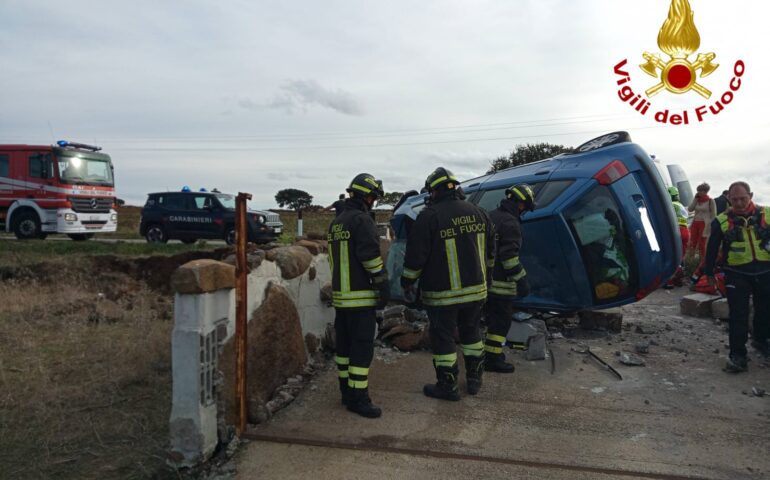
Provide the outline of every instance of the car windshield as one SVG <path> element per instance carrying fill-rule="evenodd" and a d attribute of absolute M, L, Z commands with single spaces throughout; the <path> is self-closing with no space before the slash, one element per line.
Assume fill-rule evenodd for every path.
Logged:
<path fill-rule="evenodd" d="M 236 209 L 235 200 L 235 196 L 228 194 L 217 194 L 216 197 L 224 208 L 232 210 Z"/>
<path fill-rule="evenodd" d="M 71 153 L 58 155 L 58 166 L 60 179 L 63 183 L 70 184 L 82 184 L 112 186 L 114 185 L 111 165 L 109 159 L 96 159 L 77 153 Z"/>
<path fill-rule="evenodd" d="M 576 204 L 565 211 L 565 216 L 570 226 L 581 253 L 595 299 L 599 303 L 608 303 L 622 299 L 636 291 L 637 276 L 635 271 L 634 253 L 631 240 L 627 233 L 618 205 L 607 187 L 599 185 Z"/>

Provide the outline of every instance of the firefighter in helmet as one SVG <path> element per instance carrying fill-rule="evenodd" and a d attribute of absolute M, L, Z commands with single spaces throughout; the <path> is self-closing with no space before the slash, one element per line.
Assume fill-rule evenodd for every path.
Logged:
<path fill-rule="evenodd" d="M 454 332 L 457 327 L 464 356 L 468 394 L 475 395 L 481 387 L 484 353 L 479 326 L 481 309 L 487 296 L 486 272 L 493 262 L 494 241 L 489 218 L 485 211 L 462 199 L 457 178 L 447 169 L 440 167 L 430 174 L 424 184 L 431 199 L 419 214 L 409 233 L 401 282 L 406 298 L 416 297 L 416 283 L 419 279 L 420 297 L 429 317 L 429 331 L 437 384 L 424 385 L 423 392 L 426 396 L 453 401 L 459 400 L 458 377 L 459 372 Z"/>
<path fill-rule="evenodd" d="M 512 373 L 515 366 L 506 362 L 503 347 L 512 320 L 513 308 L 512 299 L 529 295 L 529 287 L 526 271 L 520 260 L 519 253 L 522 242 L 521 222 L 520 217 L 522 213 L 534 210 L 535 206 L 534 192 L 528 184 L 521 183 L 505 189 L 505 197 L 501 201 L 499 207 L 490 213 L 491 220 L 494 225 L 495 237 L 495 260 L 486 311 L 488 328 L 485 340 L 485 370 L 500 373 Z"/>
<path fill-rule="evenodd" d="M 380 254 L 379 239 L 374 222 L 369 214 L 377 199 L 384 195 L 382 183 L 366 172 L 354 177 L 346 191 L 351 195 L 345 201 L 344 209 L 331 223 L 328 234 L 329 255 L 332 273 L 333 304 L 335 308 L 336 362 L 343 404 L 351 411 L 365 417 L 378 418 L 382 410 L 371 402 L 368 391 L 368 374 L 373 355 L 373 345 L 376 321 L 375 308 L 383 308 L 389 299 L 388 277 Z"/>
<path fill-rule="evenodd" d="M 753 347 L 765 355 L 770 354 L 770 266 L 770 207 L 762 207 L 754 204 L 752 200 L 753 195 L 747 182 L 738 181 L 732 184 L 728 191 L 731 208 L 717 216 L 711 225 L 711 232 L 708 242 L 704 272 L 708 277 L 710 284 L 715 285 L 714 271 L 721 246 L 727 299 L 729 307 L 729 358 L 724 369 L 727 373 L 745 372 L 748 368 L 746 343 L 748 339 L 749 303 L 751 296 L 754 302 Z"/>

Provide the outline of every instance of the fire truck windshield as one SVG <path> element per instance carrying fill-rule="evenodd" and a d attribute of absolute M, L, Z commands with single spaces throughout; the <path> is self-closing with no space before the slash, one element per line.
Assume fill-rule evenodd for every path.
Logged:
<path fill-rule="evenodd" d="M 105 155 L 94 156 L 77 152 L 70 152 L 64 151 L 59 153 L 58 158 L 58 166 L 59 176 L 62 183 L 71 184 L 77 184 L 110 186 L 114 186 L 112 168 L 109 157 Z"/>

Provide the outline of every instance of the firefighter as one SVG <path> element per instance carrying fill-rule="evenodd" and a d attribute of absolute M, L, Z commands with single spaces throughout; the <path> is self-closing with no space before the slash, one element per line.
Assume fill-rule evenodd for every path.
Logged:
<path fill-rule="evenodd" d="M 333 304 L 335 308 L 336 362 L 343 405 L 350 411 L 369 418 L 378 418 L 381 414 L 381 409 L 372 403 L 368 391 L 368 374 L 373 355 L 373 343 L 376 321 L 375 308 L 383 308 L 389 299 L 389 289 L 387 273 L 380 255 L 379 240 L 375 224 L 368 213 L 384 193 L 381 182 L 368 173 L 361 173 L 354 178 L 347 189 L 350 195 L 345 201 L 344 209 L 331 223 L 328 234 L 329 254 L 332 270 Z"/>
<path fill-rule="evenodd" d="M 730 355 L 724 370 L 731 374 L 748 370 L 746 342 L 748 338 L 749 298 L 753 295 L 754 307 L 754 319 L 753 346 L 766 356 L 769 352 L 768 341 L 770 334 L 770 225 L 770 207 L 761 207 L 753 204 L 751 191 L 747 182 L 734 182 L 729 189 L 729 199 L 732 207 L 718 216 L 712 223 L 704 270 L 710 284 L 715 285 L 714 270 L 720 246 L 724 260 L 725 284 L 730 314 L 729 327 L 729 339 Z"/>
<path fill-rule="evenodd" d="M 468 394 L 476 395 L 481 387 L 484 353 L 479 327 L 481 309 L 487 296 L 486 271 L 493 261 L 494 240 L 488 215 L 478 207 L 461 199 L 457 178 L 447 169 L 440 167 L 428 176 L 425 186 L 430 198 L 414 223 L 408 237 L 401 283 L 406 298 L 416 298 L 416 282 L 420 279 L 421 300 L 427 311 L 430 323 L 429 331 L 437 384 L 424 385 L 423 392 L 428 397 L 454 401 L 459 400 L 458 381 L 459 372 L 454 332 L 458 330 L 464 356 Z"/>
<path fill-rule="evenodd" d="M 500 373 L 513 373 L 515 366 L 506 362 L 503 347 L 512 319 L 514 298 L 527 296 L 529 292 L 527 273 L 520 261 L 519 254 L 522 241 L 520 215 L 535 208 L 534 194 L 530 186 L 524 183 L 511 186 L 505 190 L 505 196 L 498 208 L 489 214 L 494 227 L 495 248 L 495 260 L 486 311 L 488 327 L 485 340 L 485 370 Z"/>

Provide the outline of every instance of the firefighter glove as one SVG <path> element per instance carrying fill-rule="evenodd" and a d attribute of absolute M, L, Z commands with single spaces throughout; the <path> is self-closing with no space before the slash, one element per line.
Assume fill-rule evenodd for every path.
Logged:
<path fill-rule="evenodd" d="M 378 290 L 379 294 L 377 306 L 380 309 L 386 306 L 390 299 L 390 292 L 389 279 L 387 273 L 383 273 L 379 274 L 372 278 L 372 283 L 374 287 Z"/>

